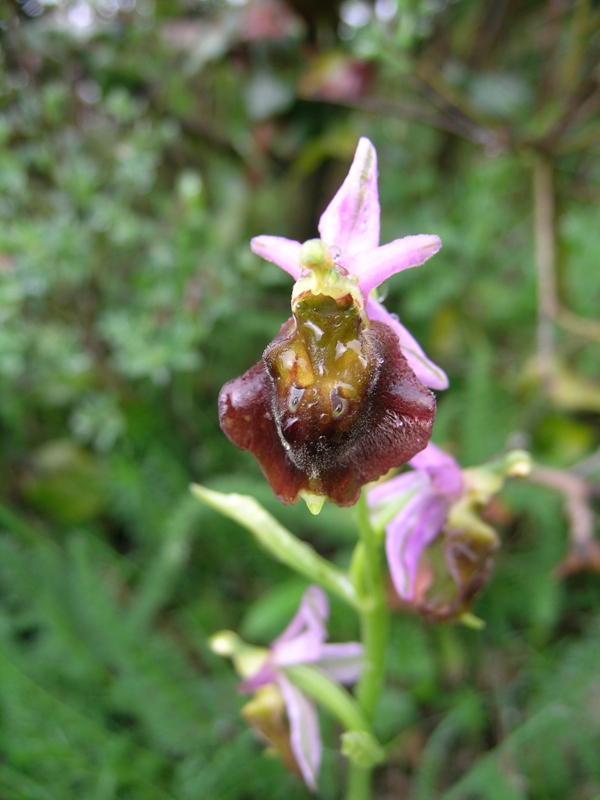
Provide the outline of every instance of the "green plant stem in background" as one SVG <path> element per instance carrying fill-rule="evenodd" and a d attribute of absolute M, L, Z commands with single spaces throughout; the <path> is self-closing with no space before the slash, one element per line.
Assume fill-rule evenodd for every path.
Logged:
<path fill-rule="evenodd" d="M 363 731 L 370 732 L 370 725 L 359 705 L 348 691 L 319 670 L 307 665 L 297 665 L 285 668 L 286 674 L 302 691 L 309 695 L 341 722 L 347 731 Z"/>
<path fill-rule="evenodd" d="M 385 657 L 388 636 L 389 622 L 381 560 L 381 552 L 376 533 L 370 523 L 365 493 L 363 491 L 357 505 L 359 532 L 360 538 L 353 566 L 353 574 L 356 590 L 361 600 L 360 616 L 362 637 L 364 648 L 364 665 L 362 675 L 356 689 L 356 698 L 367 719 L 372 723 L 380 696 L 384 677 Z M 371 781 L 372 767 L 364 768 L 351 762 L 349 772 L 347 800 L 368 800 L 372 796 Z"/>

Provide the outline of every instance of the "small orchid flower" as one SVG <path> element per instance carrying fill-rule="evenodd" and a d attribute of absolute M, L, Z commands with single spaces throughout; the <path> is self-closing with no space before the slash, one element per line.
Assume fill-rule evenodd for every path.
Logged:
<path fill-rule="evenodd" d="M 261 716 L 261 731 L 272 743 L 276 743 L 284 755 L 290 749 L 296 764 L 309 789 L 316 790 L 322 750 L 317 709 L 312 699 L 306 696 L 287 676 L 285 669 L 300 665 L 311 665 L 339 683 L 352 685 L 361 673 L 363 649 L 361 644 L 354 642 L 339 644 L 326 643 L 327 634 L 325 623 L 329 615 L 328 598 L 320 587 L 311 584 L 305 592 L 296 614 L 286 629 L 271 645 L 268 651 L 242 646 L 233 633 L 223 632 L 213 637 L 213 649 L 223 655 L 233 655 L 238 671 L 245 677 L 240 686 L 240 691 L 257 693 L 257 699 L 246 706 L 245 716 L 251 723 Z M 289 725 L 289 745 L 281 746 L 282 737 L 280 727 L 271 720 L 264 725 L 265 705 L 277 709 L 276 697 L 282 697 Z"/>
<path fill-rule="evenodd" d="M 408 501 L 386 526 L 386 553 L 392 579 L 399 597 L 409 602 L 414 600 L 418 566 L 423 551 L 440 533 L 446 521 L 450 507 L 461 495 L 463 490 L 462 472 L 455 459 L 430 442 L 425 449 L 408 462 L 415 470 L 402 474 L 372 489 L 368 495 L 369 505 L 375 508 L 397 497 L 409 497 Z"/>
<path fill-rule="evenodd" d="M 440 248 L 438 236 L 411 236 L 379 247 L 379 212 L 376 153 L 369 140 L 362 138 L 348 176 L 319 221 L 321 238 L 301 243 L 279 237 L 261 236 L 251 240 L 254 251 L 283 268 L 296 279 L 292 295 L 292 315 L 256 366 L 224 386 L 219 396 L 219 416 L 222 429 L 238 448 L 251 450 L 277 497 L 285 503 L 294 503 L 302 496 L 312 513 L 318 513 L 326 499 L 344 507 L 356 503 L 362 486 L 407 461 L 428 444 L 435 413 L 435 397 L 426 387 L 446 388 L 446 375 L 429 361 L 410 333 L 371 296 L 371 291 L 391 274 L 422 263 Z"/>
<path fill-rule="evenodd" d="M 425 449 L 408 462 L 413 469 L 371 489 L 368 496 L 368 502 L 375 520 L 380 513 L 393 516 L 386 524 L 386 553 L 392 581 L 399 598 L 427 615 L 442 619 L 462 617 L 477 593 L 485 583 L 492 566 L 492 556 L 498 545 L 498 539 L 492 528 L 481 520 L 479 514 L 494 494 L 500 490 L 505 476 L 526 474 L 530 468 L 529 456 L 519 451 L 513 451 L 497 462 L 477 468 L 462 470 L 454 458 L 430 442 Z M 425 555 L 439 542 L 443 553 L 441 574 L 435 558 L 426 563 Z"/>

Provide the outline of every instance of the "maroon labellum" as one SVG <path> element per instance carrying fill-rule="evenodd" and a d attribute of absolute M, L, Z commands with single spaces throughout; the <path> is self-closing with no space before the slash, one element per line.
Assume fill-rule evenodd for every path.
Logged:
<path fill-rule="evenodd" d="M 299 496 L 315 500 L 328 499 L 342 507 L 355 504 L 362 486 L 386 473 L 389 469 L 405 463 L 428 444 L 435 413 L 435 397 L 418 379 L 404 357 L 396 333 L 386 323 L 368 320 L 350 293 L 337 297 L 307 292 L 295 298 L 294 315 L 283 326 L 278 336 L 265 350 L 262 360 L 245 374 L 225 384 L 218 399 L 221 428 L 237 447 L 252 451 L 276 496 L 285 503 L 295 503 Z"/>

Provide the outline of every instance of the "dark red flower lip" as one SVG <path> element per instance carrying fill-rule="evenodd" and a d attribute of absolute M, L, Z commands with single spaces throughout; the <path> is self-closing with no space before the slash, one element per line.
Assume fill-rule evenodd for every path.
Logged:
<path fill-rule="evenodd" d="M 325 498 L 341 506 L 352 506 L 358 499 L 362 486 L 409 460 L 426 446 L 430 436 L 435 414 L 435 397 L 416 376 L 403 356 L 396 333 L 386 323 L 374 321 L 361 333 L 370 359 L 368 379 L 356 397 L 345 401 L 356 406 L 338 418 L 316 424 L 314 409 L 298 407 L 295 421 L 289 427 L 290 417 L 281 411 L 282 390 L 269 362 L 270 355 L 289 340 L 295 329 L 292 317 L 266 350 L 262 360 L 243 375 L 228 382 L 221 391 L 219 398 L 219 416 L 222 429 L 236 447 L 252 452 L 276 496 L 285 504 L 294 503 L 303 495 Z M 320 393 L 329 398 L 333 408 L 341 400 L 329 391 Z M 298 427 L 297 436 L 290 436 L 289 428 Z"/>

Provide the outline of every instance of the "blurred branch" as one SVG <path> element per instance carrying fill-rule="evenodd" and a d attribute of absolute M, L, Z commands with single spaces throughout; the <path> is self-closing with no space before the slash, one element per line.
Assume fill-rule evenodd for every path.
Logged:
<path fill-rule="evenodd" d="M 582 78 L 581 82 L 568 93 L 567 97 L 558 96 L 563 109 L 547 132 L 541 138 L 540 144 L 546 151 L 558 153 L 571 152 L 581 149 L 585 149 L 598 141 L 598 129 L 595 125 L 585 130 L 579 130 L 569 136 L 567 132 L 576 125 L 582 126 L 594 116 L 600 107 L 600 87 L 595 79 Z"/>
<path fill-rule="evenodd" d="M 590 0 L 580 0 L 574 4 L 572 19 L 568 33 L 568 42 L 565 54 L 561 63 L 561 71 L 559 75 L 559 86 L 563 91 L 570 92 L 579 83 L 583 71 L 586 48 L 593 30 L 590 25 L 591 17 L 591 5 Z"/>
<path fill-rule="evenodd" d="M 572 333 L 583 338 L 595 341 L 600 342 L 600 322 L 596 320 L 583 318 L 564 308 L 559 308 L 557 314 L 557 321 L 560 326 Z"/>
<path fill-rule="evenodd" d="M 448 83 L 441 73 L 429 61 L 415 62 L 415 74 L 422 85 L 422 89 L 436 107 L 446 114 L 448 118 L 459 120 L 468 134 L 468 138 L 496 152 L 500 144 L 505 150 L 509 139 L 508 132 L 504 129 L 498 129 L 496 120 L 475 108 L 464 94 Z"/>
<path fill-rule="evenodd" d="M 391 102 L 380 97 L 342 98 L 337 99 L 327 96 L 327 102 L 336 105 L 348 108 L 420 122 L 456 135 L 480 145 L 495 148 L 503 140 L 501 136 L 478 125 L 464 116 L 460 111 L 456 110 L 451 114 L 438 112 L 421 105 L 406 103 Z M 318 95 L 310 99 L 319 100 Z"/>
<path fill-rule="evenodd" d="M 582 477 L 590 476 L 600 471 L 600 448 L 594 454 L 579 463 L 572 468 L 572 472 Z M 597 482 L 590 485 L 592 499 L 600 500 L 600 483 Z"/>
<path fill-rule="evenodd" d="M 594 490 L 588 481 L 572 472 L 544 467 L 536 467 L 529 476 L 529 480 L 558 492 L 565 497 L 564 509 L 569 525 L 569 553 L 557 569 L 557 574 L 561 577 L 565 577 L 575 572 L 586 569 L 600 572 L 600 543 L 595 537 L 595 516 L 590 504 Z"/>
<path fill-rule="evenodd" d="M 600 124 L 593 124 L 585 129 L 565 138 L 556 148 L 558 154 L 563 155 L 588 150 L 600 144 Z M 597 109 L 600 109 L 600 89 L 594 98 L 597 103 Z"/>
<path fill-rule="evenodd" d="M 204 141 L 213 149 L 222 152 L 225 156 L 233 157 L 236 161 L 246 163 L 247 160 L 244 156 L 224 133 L 218 130 L 217 126 L 212 124 L 207 119 L 196 116 L 194 117 L 181 117 L 178 121 L 181 128 L 188 136 L 195 140 L 200 139 Z"/>
<path fill-rule="evenodd" d="M 538 292 L 537 358 L 540 375 L 547 389 L 554 375 L 556 363 L 555 340 L 555 325 L 558 307 L 557 296 L 556 263 L 555 206 L 553 182 L 553 164 L 549 157 L 541 153 L 536 156 L 533 179 L 535 250 Z"/>

